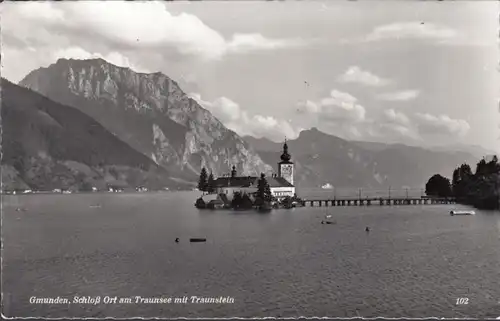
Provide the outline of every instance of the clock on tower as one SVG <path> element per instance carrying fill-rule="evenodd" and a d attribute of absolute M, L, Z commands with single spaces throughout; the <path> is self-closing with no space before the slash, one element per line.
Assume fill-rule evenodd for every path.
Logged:
<path fill-rule="evenodd" d="M 278 163 L 278 175 L 286 180 L 293 185 L 294 183 L 294 165 L 292 161 L 291 163 L 291 157 L 289 153 L 288 152 L 288 147 L 285 139 L 285 142 L 283 148 L 283 152 L 281 156 L 281 162 Z"/>

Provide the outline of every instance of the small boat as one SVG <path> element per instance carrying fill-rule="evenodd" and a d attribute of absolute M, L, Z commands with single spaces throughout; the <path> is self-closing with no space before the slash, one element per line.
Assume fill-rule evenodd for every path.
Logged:
<path fill-rule="evenodd" d="M 190 242 L 206 242 L 206 238 L 190 238 Z"/>
<path fill-rule="evenodd" d="M 473 211 L 461 211 L 454 210 L 450 211 L 450 213 L 451 216 L 458 215 L 475 215 L 475 212 Z"/>

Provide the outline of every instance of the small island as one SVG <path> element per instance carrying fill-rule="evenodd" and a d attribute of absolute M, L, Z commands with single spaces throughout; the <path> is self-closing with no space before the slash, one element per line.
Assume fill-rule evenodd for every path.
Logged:
<path fill-rule="evenodd" d="M 236 166 L 232 166 L 231 173 L 215 179 L 212 172 L 208 175 L 206 168 L 202 168 L 200 175 L 198 186 L 198 190 L 203 192 L 202 196 L 196 200 L 195 207 L 201 209 L 218 209 L 249 210 L 254 209 L 265 212 L 279 208 L 290 208 L 303 206 L 303 201 L 295 194 L 294 177 L 294 165 L 288 152 L 288 147 L 285 140 L 281 160 L 278 164 L 278 174 L 272 174 L 269 178 L 262 172 L 260 177 L 252 176 L 238 176 Z"/>
<path fill-rule="evenodd" d="M 430 196 L 443 197 L 454 197 L 458 203 L 474 206 L 479 209 L 494 210 L 500 209 L 500 166 L 496 155 L 487 162 L 485 157 L 477 163 L 475 173 L 468 164 L 462 164 L 454 170 L 451 184 L 449 179 L 439 174 L 433 175 L 428 181 L 426 185 L 426 194 Z"/>

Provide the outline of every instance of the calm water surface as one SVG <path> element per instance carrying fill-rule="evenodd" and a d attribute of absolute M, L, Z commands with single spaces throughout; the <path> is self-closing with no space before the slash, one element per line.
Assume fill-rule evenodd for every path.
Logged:
<path fill-rule="evenodd" d="M 383 207 L 376 206 L 364 207 L 308 208 L 274 211 L 270 214 L 198 211 L 193 206 L 197 193 L 148 193 L 144 194 L 91 194 L 4 196 L 3 201 L 3 273 L 4 315 L 9 316 L 72 317 L 231 317 L 279 316 L 400 317 L 500 317 L 500 216 L 498 212 L 478 212 L 476 216 L 451 217 L 448 213 L 455 205 Z M 72 300 L 75 295 L 84 296 L 141 297 L 228 296 L 234 298 L 234 304 L 64 304 L 54 305 L 29 303 L 30 297 L 65 297 Z M 321 221 L 327 211 L 335 217 L 337 225 L 320 225 Z M 207 237 L 207 243 L 188 243 L 189 237 Z M 467 297 L 469 305 L 456 306 L 456 299 Z M 371 227 L 371 233 L 364 232 L 366 225 Z"/>

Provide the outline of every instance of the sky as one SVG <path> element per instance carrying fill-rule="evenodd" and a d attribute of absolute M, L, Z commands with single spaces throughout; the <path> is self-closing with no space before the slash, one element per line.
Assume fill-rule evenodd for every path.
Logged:
<path fill-rule="evenodd" d="M 302 130 L 315 127 L 324 132 L 347 139 L 428 146 L 433 145 L 471 144 L 500 152 L 500 110 L 498 102 L 500 95 L 498 21 L 499 4 L 494 1 L 291 1 L 133 2 L 69 1 L 65 2 L 6 2 L 1 6 L 2 76 L 16 83 L 33 69 L 50 65 L 60 58 L 86 59 L 100 57 L 114 64 L 130 68 L 138 72 L 162 72 L 179 83 L 182 89 L 227 126 L 241 135 L 251 135 L 279 141 L 296 138 Z"/>

